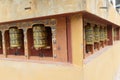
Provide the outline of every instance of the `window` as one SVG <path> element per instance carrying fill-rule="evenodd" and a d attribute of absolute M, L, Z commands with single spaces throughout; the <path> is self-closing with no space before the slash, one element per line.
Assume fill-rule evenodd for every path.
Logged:
<path fill-rule="evenodd" d="M 99 50 L 100 49 L 99 45 L 100 39 L 100 27 L 96 25 L 94 27 L 94 48 L 95 50 Z"/>
<path fill-rule="evenodd" d="M 7 52 L 6 50 L 7 54 L 8 55 L 17 55 L 15 56 L 20 55 L 24 55 L 24 41 L 23 30 L 21 29 L 16 28 L 18 27 L 10 27 L 9 30 L 7 30 L 5 34 L 6 38 L 5 36 L 6 40 L 5 38 L 6 46 L 7 50 L 6 48 Z"/>
<path fill-rule="evenodd" d="M 51 27 L 47 26 L 42 25 L 44 24 L 36 24 L 34 25 L 33 25 L 31 29 L 28 30 L 28 42 L 29 46 L 32 46 L 29 48 L 30 56 L 47 57 L 52 57 L 53 56 L 52 51 L 52 36 Z"/>
<path fill-rule="evenodd" d="M 108 42 L 108 37 L 107 26 L 101 24 L 100 26 L 100 24 L 98 25 L 99 24 L 89 23 L 87 22 L 85 26 L 85 33 L 84 31 L 85 35 L 85 57 L 89 56 L 89 55 L 93 54 L 98 51 L 102 48 L 105 48 L 103 47 L 107 46 Z"/>
<path fill-rule="evenodd" d="M 87 23 L 86 27 L 85 25 L 85 33 L 86 45 L 86 53 L 88 54 L 92 54 L 93 52 L 94 39 L 93 27 L 92 27 L 90 23 Z"/>

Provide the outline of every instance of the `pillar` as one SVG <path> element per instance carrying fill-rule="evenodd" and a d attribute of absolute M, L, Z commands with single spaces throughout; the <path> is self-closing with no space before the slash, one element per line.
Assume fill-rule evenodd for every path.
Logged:
<path fill-rule="evenodd" d="M 29 58 L 28 47 L 27 34 L 27 29 L 25 29 L 27 28 L 23 29 L 24 37 L 24 49 L 25 57 L 28 59 Z"/>
<path fill-rule="evenodd" d="M 72 47 L 71 50 L 72 48 L 72 63 L 81 67 L 83 66 L 83 51 L 84 53 L 83 46 L 84 48 L 83 43 L 83 18 L 81 14 L 79 14 L 71 16 L 71 41 L 72 45 L 71 43 Z"/>
<path fill-rule="evenodd" d="M 3 53 L 4 57 L 7 57 L 6 51 L 5 40 L 5 32 L 6 31 L 2 30 L 2 42 L 3 46 L 2 44 L 3 48 Z"/>

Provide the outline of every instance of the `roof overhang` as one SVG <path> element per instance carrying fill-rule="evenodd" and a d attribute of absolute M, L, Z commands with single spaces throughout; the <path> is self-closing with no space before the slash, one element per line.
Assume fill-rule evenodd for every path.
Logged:
<path fill-rule="evenodd" d="M 77 14 L 81 14 L 82 15 L 84 19 L 86 19 L 97 22 L 98 23 L 104 24 L 111 25 L 118 27 L 120 27 L 120 25 L 118 25 L 112 22 L 98 16 L 89 12 L 85 11 L 76 11 L 78 12 L 74 12 L 59 14 L 51 15 L 39 17 L 32 18 L 20 20 L 9 21 L 5 22 L 0 22 L 0 26 L 2 24 L 7 24 L 11 23 L 18 22 L 30 21 L 34 19 L 37 19 L 35 20 L 40 19 L 53 18 L 58 17 L 65 16 L 63 17 L 71 16 Z"/>

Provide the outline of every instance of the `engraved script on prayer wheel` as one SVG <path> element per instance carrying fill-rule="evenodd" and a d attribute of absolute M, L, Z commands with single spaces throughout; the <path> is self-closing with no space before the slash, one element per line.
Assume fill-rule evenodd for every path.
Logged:
<path fill-rule="evenodd" d="M 114 32 L 114 39 L 118 38 L 117 37 L 117 32 L 115 27 Z"/>
<path fill-rule="evenodd" d="M 100 27 L 100 41 L 104 41 L 104 34 L 105 36 L 104 31 L 104 27 Z"/>
<path fill-rule="evenodd" d="M 33 25 L 33 39 L 34 47 L 35 49 L 44 48 L 47 46 L 47 37 L 45 27 L 43 24 L 37 24 Z"/>
<path fill-rule="evenodd" d="M 94 31 L 94 42 L 99 42 L 100 40 L 100 34 L 99 27 L 96 25 L 95 24 Z"/>
<path fill-rule="evenodd" d="M 21 41 L 21 37 L 20 30 L 16 27 L 11 27 L 9 30 L 10 42 L 10 47 L 13 48 L 15 47 L 20 48 L 22 43 Z"/>
<path fill-rule="evenodd" d="M 104 30 L 104 34 L 105 40 L 108 40 L 107 35 L 107 27 L 105 27 Z"/>
<path fill-rule="evenodd" d="M 85 34 L 86 40 L 86 44 L 94 44 L 94 38 L 93 27 L 88 23 L 85 27 Z"/>

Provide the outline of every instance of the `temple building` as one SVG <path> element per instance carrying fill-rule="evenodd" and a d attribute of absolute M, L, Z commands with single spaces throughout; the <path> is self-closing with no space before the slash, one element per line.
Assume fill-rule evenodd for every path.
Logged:
<path fill-rule="evenodd" d="M 113 80 L 114 77 L 120 63 L 120 53 L 119 55 L 120 49 L 120 14 L 117 12 L 112 3 L 111 0 L 0 0 L 0 76 L 0 80 Z"/>

